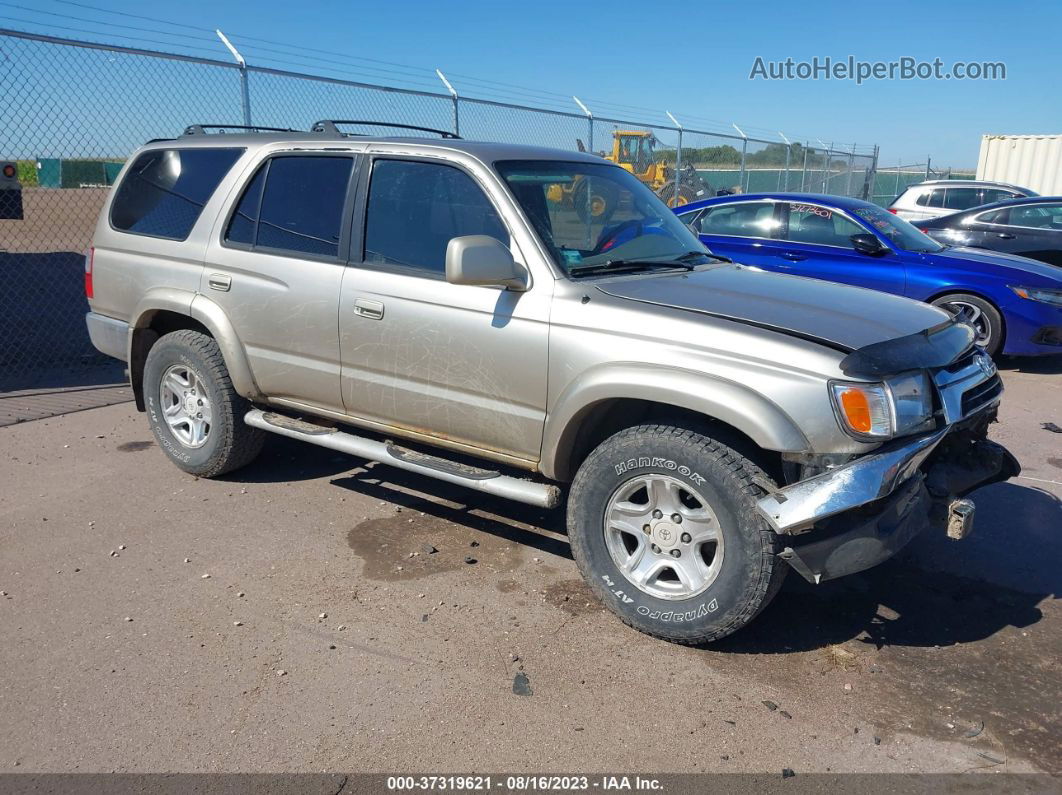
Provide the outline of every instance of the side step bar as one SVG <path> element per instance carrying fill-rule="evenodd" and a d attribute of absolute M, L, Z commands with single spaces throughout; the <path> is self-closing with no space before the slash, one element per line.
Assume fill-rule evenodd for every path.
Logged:
<path fill-rule="evenodd" d="M 512 500 L 544 508 L 555 508 L 560 502 L 561 491 L 558 486 L 503 475 L 496 471 L 474 467 L 400 447 L 391 442 L 382 442 L 353 435 L 334 428 L 295 419 L 275 413 L 253 409 L 245 415 L 244 422 L 253 427 L 348 454 Z"/>

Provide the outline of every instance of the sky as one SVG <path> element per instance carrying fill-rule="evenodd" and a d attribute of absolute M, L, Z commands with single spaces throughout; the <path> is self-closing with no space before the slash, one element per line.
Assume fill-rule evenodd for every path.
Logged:
<path fill-rule="evenodd" d="M 1032 0 L 1007 4 L 970 0 L 960 3 L 895 1 L 869 4 L 823 0 L 810 4 L 787 2 L 699 2 L 669 4 L 642 2 L 514 2 L 473 0 L 374 2 L 358 0 L 186 0 L 173 4 L 146 4 L 139 0 L 12 0 L 0 3 L 0 26 L 226 59 L 230 56 L 209 29 L 222 28 L 251 63 L 433 90 L 443 89 L 433 71 L 439 67 L 461 94 L 578 111 L 569 96 L 577 95 L 597 114 L 667 124 L 666 110 L 687 126 L 729 131 L 735 122 L 749 134 L 848 145 L 879 145 L 881 166 L 933 161 L 934 166 L 975 167 L 982 133 L 1062 133 L 1062 108 L 1058 88 L 1057 36 L 1062 27 L 1062 1 Z M 955 61 L 1005 63 L 1005 80 L 871 80 L 860 85 L 848 80 L 750 80 L 755 61 L 810 61 L 815 57 L 857 61 L 941 60 L 948 71 Z"/>

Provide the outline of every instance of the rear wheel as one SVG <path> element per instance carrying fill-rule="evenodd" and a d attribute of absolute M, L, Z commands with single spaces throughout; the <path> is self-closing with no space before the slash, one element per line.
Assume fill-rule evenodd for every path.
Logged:
<path fill-rule="evenodd" d="M 966 312 L 977 333 L 976 342 L 984 348 L 991 355 L 996 355 L 1002 347 L 1003 339 L 1003 323 L 1000 313 L 992 304 L 978 296 L 961 293 L 954 293 L 935 299 L 932 304 L 954 313 Z"/>
<path fill-rule="evenodd" d="M 148 418 L 159 445 L 172 462 L 185 471 L 201 477 L 215 477 L 242 467 L 255 458 L 260 451 L 265 437 L 264 432 L 246 425 L 242 419 L 252 406 L 233 387 L 216 340 L 193 330 L 180 330 L 161 337 L 150 350 L 144 369 L 144 393 Z"/>
<path fill-rule="evenodd" d="M 600 599 L 628 625 L 657 637 L 684 644 L 699 644 L 723 638 L 749 623 L 774 596 L 788 569 L 776 555 L 781 550 L 777 536 L 767 527 L 754 505 L 769 478 L 753 462 L 712 438 L 681 427 L 649 425 L 627 429 L 607 439 L 582 463 L 569 495 L 568 531 L 573 553 L 580 570 Z"/>

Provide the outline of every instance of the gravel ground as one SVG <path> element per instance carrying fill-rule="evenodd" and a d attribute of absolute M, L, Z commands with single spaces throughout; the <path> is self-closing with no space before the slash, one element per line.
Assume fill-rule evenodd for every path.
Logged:
<path fill-rule="evenodd" d="M 197 480 L 171 467 L 153 443 L 146 421 L 128 403 L 0 428 L 0 716 L 0 771 L 348 771 L 679 772 L 724 771 L 1061 772 L 1062 634 L 1062 438 L 1041 423 L 1062 424 L 1061 362 L 1020 363 L 1003 373 L 1009 389 L 995 438 L 1009 445 L 1025 466 L 1022 478 L 980 491 L 975 534 L 962 543 L 923 535 L 899 558 L 869 572 L 813 588 L 792 575 L 774 604 L 747 630 L 705 651 L 661 643 L 627 629 L 599 606 L 581 581 L 561 532 L 563 515 L 509 504 L 276 437 L 256 464 L 224 481 Z"/>

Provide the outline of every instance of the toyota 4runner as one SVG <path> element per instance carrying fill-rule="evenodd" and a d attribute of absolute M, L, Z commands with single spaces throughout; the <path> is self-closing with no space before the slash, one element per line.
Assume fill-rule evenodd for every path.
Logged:
<path fill-rule="evenodd" d="M 627 624 L 661 638 L 692 645 L 724 637 L 750 622 L 773 597 L 790 567 L 813 583 L 866 569 L 887 559 L 925 527 L 961 539 L 972 527 L 972 489 L 1018 474 L 1014 457 L 986 438 L 1003 384 L 967 322 L 928 305 L 868 290 L 762 271 L 713 256 L 650 190 L 624 169 L 587 154 L 441 137 L 362 137 L 341 132 L 337 122 L 319 122 L 311 132 L 264 131 L 219 135 L 194 126 L 178 139 L 153 141 L 131 156 L 102 212 L 86 262 L 87 325 L 97 349 L 127 362 L 133 392 L 164 453 L 182 470 L 204 477 L 219 477 L 252 461 L 270 432 L 529 504 L 552 508 L 566 497 L 568 534 L 575 561 L 598 597 Z"/>

